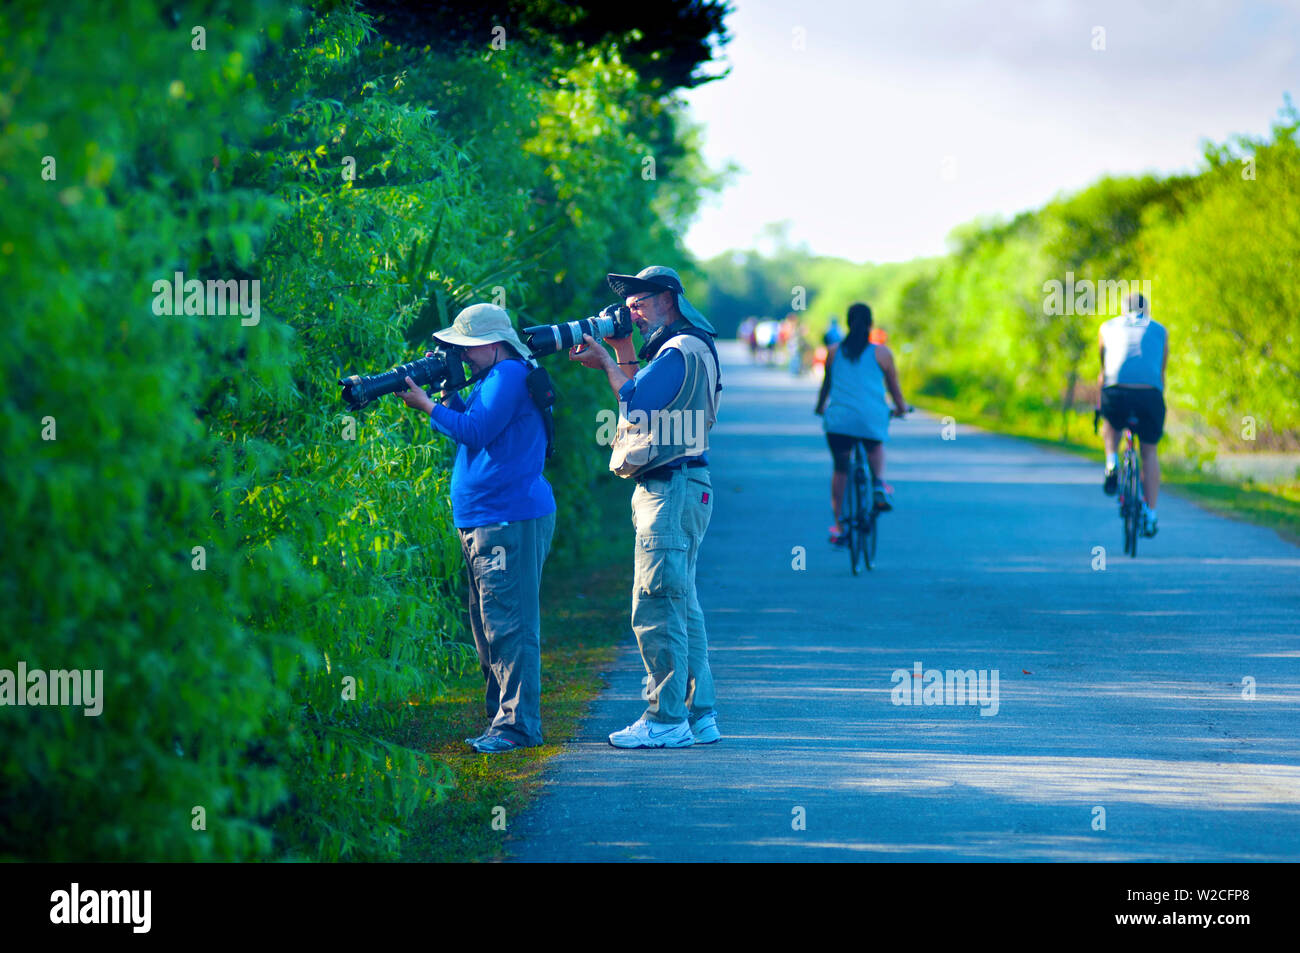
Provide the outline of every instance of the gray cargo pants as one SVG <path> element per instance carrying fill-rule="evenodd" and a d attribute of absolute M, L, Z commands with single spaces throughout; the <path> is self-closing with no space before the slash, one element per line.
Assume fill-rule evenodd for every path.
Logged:
<path fill-rule="evenodd" d="M 485 681 L 485 710 L 490 723 L 488 734 L 507 736 L 522 745 L 542 744 L 540 701 L 540 619 L 539 594 L 542 569 L 550 549 L 555 523 L 555 513 L 535 519 L 459 530 L 469 581 L 468 605 L 471 628 Z"/>
<path fill-rule="evenodd" d="M 636 531 L 631 621 L 646 669 L 653 682 L 642 691 L 648 703 L 643 718 L 666 723 L 678 723 L 689 716 L 693 720 L 713 710 L 716 700 L 708 656 L 707 635 L 695 583 L 698 552 L 712 515 L 713 497 L 708 467 L 678 469 L 668 478 L 653 478 L 638 482 L 632 496 L 632 519 Z"/>

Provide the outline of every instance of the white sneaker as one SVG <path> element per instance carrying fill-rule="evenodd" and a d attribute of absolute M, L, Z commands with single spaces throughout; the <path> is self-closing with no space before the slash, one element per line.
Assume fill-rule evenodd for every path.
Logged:
<path fill-rule="evenodd" d="M 695 741 L 688 721 L 684 720 L 674 725 L 648 720 L 643 717 L 624 729 L 609 735 L 609 742 L 613 747 L 630 749 L 639 748 L 677 748 L 691 746 Z"/>
<path fill-rule="evenodd" d="M 1143 535 L 1147 537 L 1154 537 L 1157 533 L 1157 521 L 1156 512 L 1148 507 L 1144 501 L 1142 509 L 1143 521 Z"/>
<path fill-rule="evenodd" d="M 717 724 L 716 712 L 711 711 L 701 716 L 690 725 L 695 744 L 708 744 L 718 742 L 721 737 Z"/>

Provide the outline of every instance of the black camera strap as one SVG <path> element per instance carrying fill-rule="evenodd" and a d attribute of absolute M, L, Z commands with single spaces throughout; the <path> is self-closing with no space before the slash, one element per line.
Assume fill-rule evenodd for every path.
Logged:
<path fill-rule="evenodd" d="M 481 381 L 492 368 L 489 367 L 468 377 L 449 391 L 444 389 L 441 393 L 444 398 L 450 393 L 456 393 Z"/>
<path fill-rule="evenodd" d="M 715 393 L 720 393 L 722 389 L 722 379 L 719 356 L 712 335 L 702 329 L 684 322 L 680 326 L 676 321 L 673 325 L 662 327 L 654 332 L 638 354 L 638 358 L 646 361 L 653 360 L 662 348 L 674 337 L 681 335 L 691 336 L 701 340 L 706 344 L 715 363 L 717 378 Z"/>

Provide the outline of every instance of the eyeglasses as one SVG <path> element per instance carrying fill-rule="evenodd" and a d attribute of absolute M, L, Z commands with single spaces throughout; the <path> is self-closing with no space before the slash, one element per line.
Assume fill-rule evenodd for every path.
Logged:
<path fill-rule="evenodd" d="M 631 309 L 634 308 L 638 310 L 641 310 L 640 306 L 643 301 L 663 293 L 662 291 L 660 292 L 651 292 L 640 296 L 630 301 L 627 306 Z"/>

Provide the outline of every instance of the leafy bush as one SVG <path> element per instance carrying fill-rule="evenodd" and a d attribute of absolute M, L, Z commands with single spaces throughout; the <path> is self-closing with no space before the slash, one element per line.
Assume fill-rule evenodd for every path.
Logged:
<path fill-rule="evenodd" d="M 0 707 L 0 856 L 34 859 L 219 859 L 265 855 L 271 834 L 255 820 L 285 798 L 285 774 L 254 754 L 268 716 L 290 704 L 281 679 L 297 649 L 289 628 L 257 626 L 256 607 L 313 596 L 314 588 L 282 541 L 251 550 L 224 487 L 260 453 L 257 440 L 229 443 L 201 423 L 205 396 L 224 379 L 233 404 L 247 385 L 239 365 L 271 366 L 283 359 L 289 338 L 268 321 L 250 335 L 237 318 L 154 314 L 153 280 L 239 271 L 251 263 L 250 246 L 275 220 L 276 204 L 256 191 L 213 189 L 213 154 L 223 141 L 235 148 L 255 131 L 257 113 L 247 68 L 270 21 L 261 4 L 235 4 L 239 26 L 229 26 L 199 9 L 194 22 L 207 25 L 207 53 L 192 51 L 190 24 L 162 23 L 151 3 L 137 2 L 122 10 L 92 3 L 20 8 L 6 13 L 1 110 L 6 126 L 0 145 L 0 263 L 12 303 L 0 350 L 0 436 L 7 465 L 0 471 L 6 533 L 0 594 L 1 668 L 103 670 L 103 713 L 96 718 L 70 707 Z M 193 830 L 193 807 L 206 809 L 207 831 Z M 113 75 L 131 75 L 135 81 L 105 84 Z"/>
<path fill-rule="evenodd" d="M 1207 150 L 1211 169 L 1197 179 L 1181 215 L 1153 216 L 1147 231 L 1145 268 L 1160 277 L 1155 298 L 1159 319 L 1171 328 L 1171 367 L 1177 369 L 1178 385 L 1173 394 L 1182 415 L 1196 418 L 1215 439 L 1243 450 L 1255 446 L 1300 450 L 1300 218 L 1300 114 L 1289 108 L 1274 128 L 1272 141 L 1243 139 L 1232 145 Z"/>
<path fill-rule="evenodd" d="M 393 397 L 355 415 L 344 414 L 336 379 L 410 359 L 466 303 L 497 297 L 523 325 L 582 317 L 611 300 L 604 273 L 685 258 L 676 239 L 706 179 L 669 89 L 650 89 L 619 57 L 617 38 L 579 47 L 552 42 L 430 51 L 389 41 L 356 3 L 323 3 L 316 13 L 251 3 L 212 5 L 163 19 L 145 2 L 122 12 L 79 1 L 53 15 L 34 6 L 6 14 L 3 68 L 3 234 L 0 258 L 16 306 L 4 332 L 5 527 L 2 666 L 104 669 L 106 703 L 99 719 L 69 708 L 1 708 L 0 855 L 24 859 L 395 858 L 409 817 L 454 781 L 444 764 L 392 742 L 413 704 L 435 699 L 445 675 L 476 665 L 463 622 L 463 565 L 446 495 L 453 448 Z M 592 479 L 607 479 L 594 413 L 611 402 L 604 378 L 570 367 L 562 355 L 549 359 L 560 396 L 558 451 L 547 470 L 563 513 L 582 511 Z M 258 282 L 259 316 L 155 314 L 154 281 L 188 278 Z M 556 553 L 580 551 L 598 520 L 563 522 Z M 675 162 L 646 180 L 641 158 L 656 147 Z M 42 156 L 57 158 L 57 180 L 41 179 Z M 206 27 L 206 50 L 192 49 L 194 25 Z M 42 440 L 43 417 L 54 417 L 58 439 Z M 206 831 L 192 825 L 194 806 L 206 808 Z"/>

